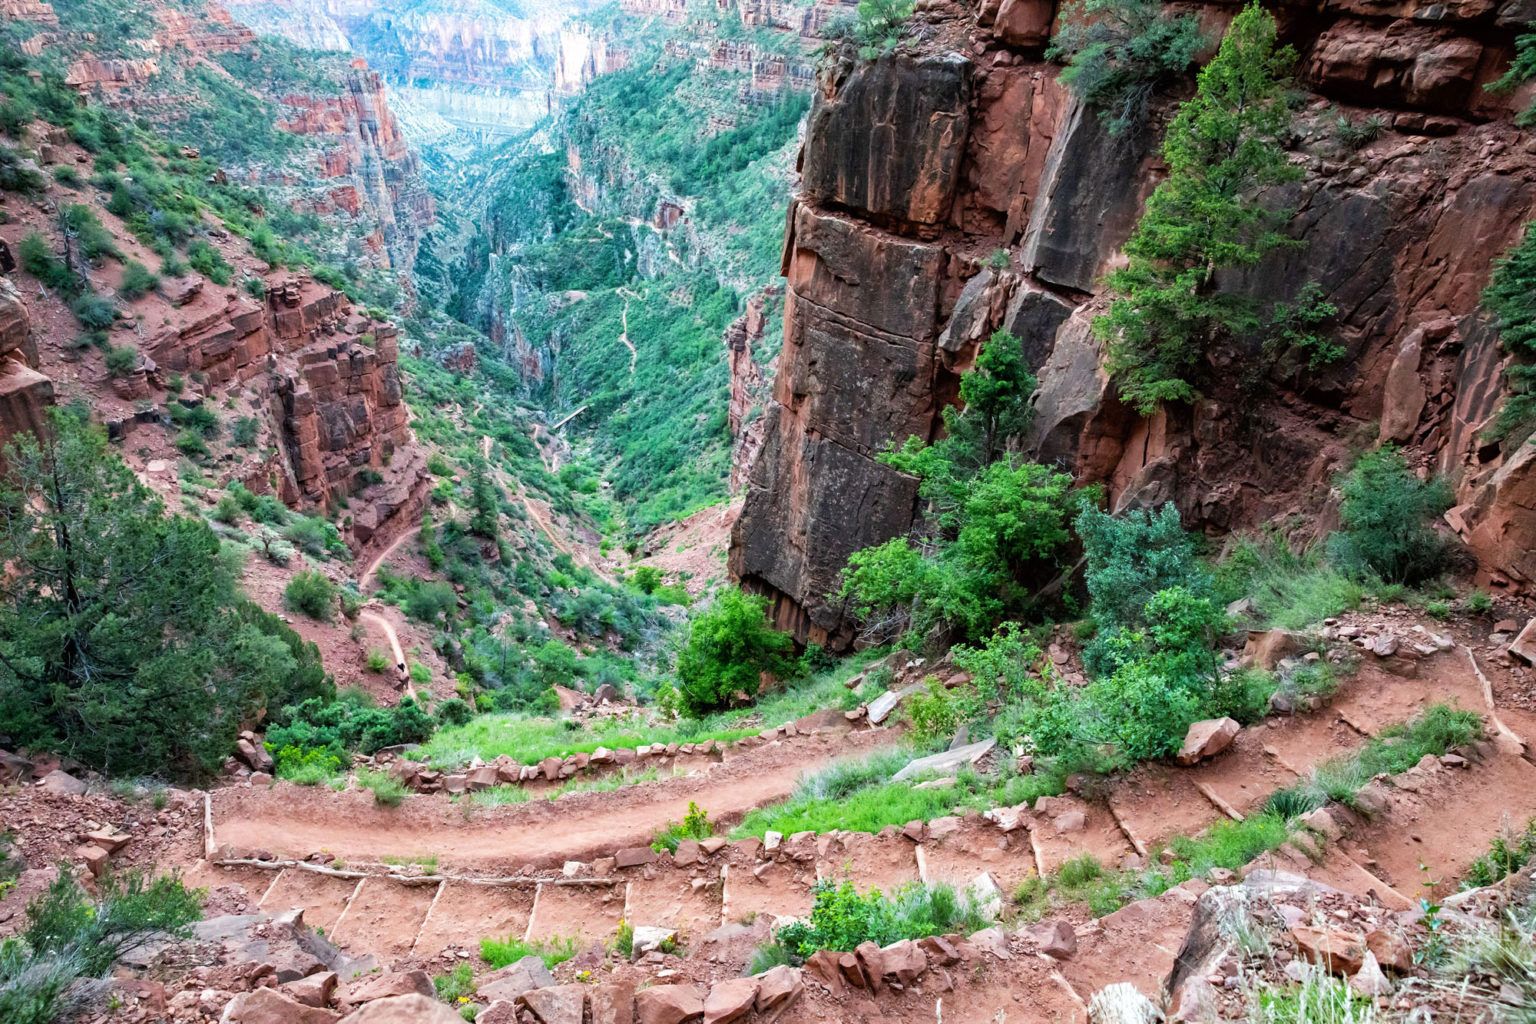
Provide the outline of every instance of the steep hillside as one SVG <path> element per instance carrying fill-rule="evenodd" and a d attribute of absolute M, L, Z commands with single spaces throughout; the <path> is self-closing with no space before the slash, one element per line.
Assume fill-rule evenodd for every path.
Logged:
<path fill-rule="evenodd" d="M 334 265 L 376 272 L 380 288 L 407 286 L 420 235 L 432 221 L 432 202 L 419 175 L 417 159 L 406 144 L 385 99 L 379 74 L 341 57 L 308 54 L 278 40 L 262 40 L 218 5 L 115 4 L 107 0 L 65 0 L 57 5 L 32 4 L 4 24 L 5 38 L 27 54 L 37 69 L 98 106 L 123 112 L 145 128 L 169 134 L 210 162 L 225 179 L 265 189 L 282 203 L 272 214 L 274 230 L 287 238 L 299 238 Z"/>
<path fill-rule="evenodd" d="M 1300 175 L 1262 200 L 1295 211 L 1281 229 L 1295 241 L 1216 277 L 1215 288 L 1264 309 L 1305 297 L 1322 302 L 1326 357 L 1253 325 L 1207 339 L 1192 368 L 1194 400 L 1171 400 L 1144 414 L 1123 398 L 1124 366 L 1112 378 L 1094 322 L 1113 299 L 1105 283 L 1164 169 L 1157 150 L 1174 104 L 1192 85 L 1182 68 L 1165 82 L 1142 126 L 1118 134 L 1043 55 L 1053 26 L 1066 17 L 1050 3 L 1028 0 L 970 10 L 953 3 L 922 4 L 902 43 L 871 62 L 847 53 L 823 66 L 802 155 L 803 185 L 788 214 L 786 339 L 767 430 L 732 546 L 731 567 L 746 585 L 775 597 L 778 621 L 804 640 L 847 643 L 853 624 L 835 593 L 851 553 L 907 533 L 920 509 L 915 478 L 875 459 L 884 445 L 937 436 L 961 374 L 996 328 L 1014 334 L 1040 384 L 1022 454 L 1070 471 L 1078 484 L 1103 483 L 1115 509 L 1175 503 L 1187 522 L 1215 534 L 1299 515 L 1298 534 L 1317 538 L 1336 521 L 1327 482 L 1362 446 L 1377 440 L 1405 445 L 1415 463 L 1451 478 L 1458 498 L 1446 521 L 1472 546 L 1486 580 L 1515 591 L 1531 583 L 1530 444 L 1507 447 L 1481 433 L 1499 401 L 1500 346 L 1478 302 L 1496 259 L 1513 245 L 1536 205 L 1536 167 L 1526 135 L 1510 122 L 1525 98 L 1485 88 L 1508 68 L 1516 31 L 1530 15 L 1519 2 L 1424 8 L 1343 3 L 1277 9 L 1282 40 L 1297 47 L 1296 84 L 1305 91 L 1287 118 L 1284 158 Z M 1231 8 L 1200 11 L 1207 34 L 1226 26 Z"/>

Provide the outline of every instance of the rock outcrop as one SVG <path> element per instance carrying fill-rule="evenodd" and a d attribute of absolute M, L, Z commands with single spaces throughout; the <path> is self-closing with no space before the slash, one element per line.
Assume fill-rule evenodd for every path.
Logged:
<path fill-rule="evenodd" d="M 844 646 L 854 628 L 834 594 L 849 553 L 908 531 L 917 513 L 916 483 L 873 458 L 883 446 L 913 436 L 932 440 L 979 343 L 1001 326 L 1018 336 L 1041 384 L 1026 455 L 1070 469 L 1082 483 L 1103 482 L 1116 508 L 1174 501 L 1190 525 L 1216 534 L 1323 507 L 1331 478 L 1361 436 L 1391 439 L 1454 480 L 1460 504 L 1447 519 L 1471 546 L 1490 582 L 1516 588 L 1536 583 L 1536 457 L 1530 445 L 1508 453 L 1482 434 L 1500 399 L 1501 352 L 1477 305 L 1493 264 L 1536 210 L 1536 155 L 1510 120 L 1526 97 L 1490 93 L 1483 87 L 1509 67 L 1514 27 L 1530 17 L 1520 0 L 1435 6 L 1347 2 L 1279 11 L 1282 33 L 1301 50 L 1300 75 L 1311 101 L 1298 113 L 1294 158 L 1306 174 L 1283 198 L 1297 209 L 1289 231 L 1300 242 L 1221 285 L 1270 300 L 1291 300 L 1312 280 L 1339 311 L 1329 329 L 1348 357 L 1317 372 L 1239 344 L 1210 352 L 1201 400 L 1141 418 L 1119 403 L 1090 323 L 1105 305 L 1100 286 L 1159 177 L 1156 148 L 1172 104 L 1164 99 L 1145 129 L 1118 137 L 1070 94 L 1041 52 L 1055 9 L 1041 0 L 1001 0 L 972 15 L 951 4 L 923 5 L 917 43 L 872 62 L 833 61 L 822 70 L 802 154 L 803 188 L 789 210 L 783 267 L 787 282 L 784 346 L 761 447 L 733 539 L 729 567 L 745 586 L 773 597 L 777 622 L 805 641 Z M 1382 125 L 1380 137 L 1353 148 L 1338 135 L 1339 106 L 1350 120 Z M 1203 20 L 1218 29 L 1232 10 L 1211 6 Z"/>
<path fill-rule="evenodd" d="M 0 276 L 0 442 L 20 432 L 36 432 L 44 426 L 47 408 L 54 403 L 53 381 L 38 371 L 38 354 L 31 332 L 31 321 L 28 310 L 9 278 Z"/>

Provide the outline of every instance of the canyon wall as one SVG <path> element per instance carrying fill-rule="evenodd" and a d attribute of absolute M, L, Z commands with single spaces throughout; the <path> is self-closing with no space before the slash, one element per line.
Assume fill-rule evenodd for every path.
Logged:
<path fill-rule="evenodd" d="M 1536 146 L 1510 120 L 1527 97 L 1489 94 L 1484 87 L 1508 66 L 1515 30 L 1533 17 L 1527 0 L 1436 5 L 1348 1 L 1280 8 L 1281 33 L 1301 51 L 1300 80 L 1308 91 L 1292 156 L 1306 173 L 1283 197 L 1298 210 L 1289 229 L 1298 242 L 1222 286 L 1273 299 L 1291 299 L 1311 280 L 1340 311 L 1329 329 L 1348 357 L 1312 374 L 1240 343 L 1211 350 L 1201 399 L 1144 419 L 1119 403 L 1089 325 L 1105 304 L 1100 287 L 1158 178 L 1157 149 L 1167 103 L 1143 132 L 1115 137 L 1063 87 L 1042 52 L 1056 14 L 1050 0 L 985 0 L 981 9 L 924 0 L 915 16 L 923 42 L 868 63 L 846 59 L 823 66 L 801 157 L 803 185 L 788 214 L 782 269 L 787 279 L 784 345 L 762 445 L 732 542 L 729 567 L 744 586 L 773 597 L 776 620 L 802 640 L 844 647 L 854 638 L 848 610 L 832 596 L 850 553 L 907 532 L 918 512 L 915 480 L 875 461 L 882 447 L 912 435 L 932 440 L 981 341 L 1001 326 L 1018 336 L 1041 383 L 1025 454 L 1105 485 L 1116 509 L 1175 502 L 1190 526 L 1216 534 L 1300 514 L 1326 529 L 1330 479 L 1362 443 L 1389 439 L 1455 482 L 1459 504 L 1447 518 L 1477 555 L 1485 582 L 1516 589 L 1536 582 L 1536 484 L 1530 444 L 1509 453 L 1480 435 L 1498 399 L 1501 355 L 1477 304 L 1492 266 L 1536 210 Z M 1381 136 L 1356 150 L 1337 142 L 1337 116 L 1381 118 Z M 1208 8 L 1202 20 L 1217 33 L 1233 9 Z"/>
<path fill-rule="evenodd" d="M 516 7 L 486 2 L 449 6 L 405 0 L 287 0 L 277 3 L 236 2 L 232 6 L 238 16 L 261 32 L 280 36 L 305 48 L 356 52 L 383 73 L 400 104 L 437 116 L 481 140 L 506 136 L 525 130 L 550 111 L 555 98 L 577 91 L 596 75 L 623 65 L 625 51 L 605 34 L 580 23 L 579 18 L 599 5 L 591 2 L 523 4 Z"/>

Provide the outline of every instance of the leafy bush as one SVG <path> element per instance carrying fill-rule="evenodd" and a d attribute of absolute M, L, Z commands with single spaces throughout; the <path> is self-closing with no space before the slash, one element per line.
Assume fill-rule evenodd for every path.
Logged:
<path fill-rule="evenodd" d="M 189 458 L 201 458 L 209 455 L 210 451 L 202 434 L 193 430 L 181 430 L 177 435 L 174 441 L 174 445 L 179 452 Z"/>
<path fill-rule="evenodd" d="M 79 979 L 103 977 L 123 954 L 158 932 L 185 937 L 189 925 L 201 918 L 201 892 L 187 890 L 174 875 L 148 879 L 140 873 L 107 876 L 99 885 L 99 896 L 92 901 L 68 873 L 61 873 L 45 893 L 26 907 L 26 926 L 19 937 L 0 942 L 0 1019 L 10 1024 L 53 1024 L 77 1008 L 69 989 Z"/>
<path fill-rule="evenodd" d="M 8 145 L 0 144 L 0 191 L 12 192 L 30 195 L 42 192 L 46 187 L 46 180 L 35 168 L 24 162 L 15 149 Z"/>
<path fill-rule="evenodd" d="M 1178 80 L 1193 67 L 1205 42 L 1196 15 L 1171 13 L 1157 0 L 1076 0 L 1063 11 L 1059 28 L 1046 52 L 1047 59 L 1067 62 L 1059 78 L 1093 108 L 1114 135 L 1141 126 L 1154 94 Z"/>
<path fill-rule="evenodd" d="M 64 208 L 60 215 L 60 227 L 66 237 L 72 239 L 82 255 L 89 261 L 96 262 L 105 257 L 121 257 L 113 237 L 90 207 L 83 204 L 73 204 Z"/>
<path fill-rule="evenodd" d="M 1201 71 L 1196 97 L 1184 103 L 1167 131 L 1162 150 L 1169 174 L 1148 199 L 1141 219 L 1124 248 L 1128 263 L 1107 277 L 1113 299 L 1107 312 L 1094 320 L 1094 332 L 1108 344 L 1107 369 L 1118 378 L 1121 398 L 1145 415 L 1167 401 L 1189 402 L 1197 395 L 1193 380 L 1209 344 L 1219 333 L 1235 338 L 1260 335 L 1266 325 L 1255 300 L 1215 287 L 1219 271 L 1251 266 L 1290 241 L 1280 230 L 1290 211 L 1256 200 L 1255 194 L 1296 179 L 1302 173 L 1288 158 L 1281 141 L 1290 127 L 1288 74 L 1296 56 L 1289 47 L 1277 47 L 1275 19 L 1253 2 L 1233 19 L 1216 57 Z M 1307 330 L 1332 312 L 1313 297 L 1302 317 L 1281 306 L 1274 321 L 1302 349 L 1320 349 L 1322 343 Z"/>
<path fill-rule="evenodd" d="M 956 932 L 970 932 L 985 927 L 989 922 L 976 908 L 968 896 L 947 885 L 926 885 L 914 882 L 900 888 L 889 898 L 876 889 L 860 894 L 850 881 L 839 884 L 824 879 L 813 885 L 814 900 L 809 922 L 795 922 L 778 930 L 775 939 L 799 959 L 807 958 L 822 948 L 847 953 L 868 940 L 882 946 L 898 941 Z"/>
<path fill-rule="evenodd" d="M 115 378 L 127 376 L 139 367 L 139 353 L 134 347 L 126 346 L 112 346 L 107 349 L 105 356 L 105 366 L 109 376 Z"/>
<path fill-rule="evenodd" d="M 366 666 L 368 671 L 378 674 L 386 671 L 391 666 L 390 658 L 383 651 L 376 649 L 370 649 L 366 655 Z"/>
<path fill-rule="evenodd" d="M 93 292 L 86 292 L 71 302 L 70 309 L 82 326 L 92 330 L 105 330 L 114 323 L 117 317 L 117 307 L 109 300 Z"/>
<path fill-rule="evenodd" d="M 949 737 L 970 717 L 967 697 L 975 692 L 969 688 L 947 689 L 936 677 L 928 676 L 923 689 L 908 696 L 905 703 L 913 740 L 920 748 Z"/>
<path fill-rule="evenodd" d="M 1492 841 L 1488 852 L 1480 856 L 1469 866 L 1461 885 L 1462 890 L 1492 885 L 1522 869 L 1536 857 L 1536 819 L 1531 819 L 1521 831 L 1512 836 L 1496 836 Z"/>
<path fill-rule="evenodd" d="M 297 572 L 284 589 L 284 603 L 289 610 L 297 612 L 319 621 L 330 621 L 336 606 L 337 587 L 320 571 L 308 570 Z"/>
<path fill-rule="evenodd" d="M 388 771 L 364 770 L 358 773 L 358 782 L 361 787 L 372 792 L 375 803 L 381 806 L 392 807 L 400 806 L 409 792 L 402 782 Z"/>
<path fill-rule="evenodd" d="M 714 834 L 714 828 L 705 811 L 690 800 L 683 822 L 671 822 L 656 836 L 651 845 L 656 852 L 675 852 L 683 839 L 703 840 Z"/>
<path fill-rule="evenodd" d="M 205 276 L 215 284 L 222 286 L 229 284 L 232 278 L 233 269 L 218 250 L 206 241 L 198 240 L 189 245 L 187 252 L 187 261 L 192 268 Z"/>
<path fill-rule="evenodd" d="M 439 724 L 443 726 L 461 726 L 467 724 L 474 716 L 474 709 L 463 700 L 457 697 L 453 697 L 441 703 L 437 708 L 436 717 Z"/>
<path fill-rule="evenodd" d="M 1429 524 L 1451 506 L 1450 488 L 1442 480 L 1420 481 L 1397 450 L 1385 448 L 1362 455 L 1339 485 L 1343 496 L 1340 506 L 1341 530 L 1329 539 L 1329 555 L 1337 565 L 1360 574 L 1373 574 L 1390 583 L 1416 584 L 1443 570 L 1448 556 L 1447 545 Z"/>
<path fill-rule="evenodd" d="M 338 549 L 343 546 L 336 528 L 325 520 L 310 516 L 300 516 L 292 521 L 283 531 L 283 537 L 298 548 L 311 556 L 323 556 L 329 551 Z"/>
<path fill-rule="evenodd" d="M 793 669 L 791 636 L 773 629 L 767 619 L 768 599 L 727 588 L 709 608 L 692 620 L 685 645 L 678 656 L 676 697 L 680 710 L 693 717 L 728 706 L 742 695 L 749 699 L 757 694 L 761 673 L 783 674 Z"/>
<path fill-rule="evenodd" d="M 124 266 L 123 274 L 118 290 L 118 295 L 129 302 L 143 297 L 159 285 L 159 277 L 140 262 L 130 259 Z"/>
<path fill-rule="evenodd" d="M 345 695 L 339 699 L 314 698 L 283 708 L 266 734 L 266 745 L 275 753 L 280 772 L 287 761 L 301 762 L 318 751 L 331 757 L 338 767 L 350 750 L 370 755 L 383 747 L 422 742 L 431 736 L 433 729 L 432 719 L 416 701 L 406 697 L 395 708 L 379 708 L 356 695 Z"/>
<path fill-rule="evenodd" d="M 231 433 L 231 439 L 234 444 L 243 448 L 249 448 L 253 447 L 257 438 L 259 429 L 259 423 L 257 418 L 247 416 L 236 419 L 232 426 Z"/>
<path fill-rule="evenodd" d="M 866 623 L 866 638 L 884 641 L 906 626 L 921 639 L 942 639 L 948 634 L 982 636 L 1006 616 L 1028 612 L 1036 589 L 1059 569 L 1060 556 L 1070 538 L 1070 518 L 1093 492 L 1073 492 L 1071 476 L 1007 454 L 1029 424 L 1035 380 L 1025 364 L 1019 339 L 1001 330 L 992 335 L 959 385 L 963 409 L 945 409 L 946 437 L 931 445 L 912 437 L 900 448 L 880 455 L 881 461 L 921 479 L 919 495 L 927 501 L 931 529 L 919 538 L 900 537 L 851 555 L 838 593 Z"/>

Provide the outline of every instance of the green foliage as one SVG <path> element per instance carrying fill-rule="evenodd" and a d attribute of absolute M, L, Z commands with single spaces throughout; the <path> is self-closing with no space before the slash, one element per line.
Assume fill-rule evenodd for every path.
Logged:
<path fill-rule="evenodd" d="M 900 40 L 903 27 L 912 14 L 915 6 L 913 0 L 859 0 L 853 22 L 829 25 L 828 35 L 834 38 L 846 35 L 859 45 L 859 57 L 870 60 L 895 47 Z"/>
<path fill-rule="evenodd" d="M 470 1002 L 476 993 L 476 986 L 474 982 L 472 964 L 463 962 L 454 967 L 451 971 L 434 977 L 433 982 L 438 998 L 452 1006 L 456 1006 Z"/>
<path fill-rule="evenodd" d="M 232 747 L 240 724 L 258 709 L 320 693 L 328 687 L 316 651 L 277 619 L 242 600 L 211 529 L 200 519 L 165 515 L 161 504 L 108 449 L 103 433 L 61 412 L 44 438 L 21 434 L 4 451 L 5 476 L 0 484 L 0 561 L 11 568 L 0 584 L 0 731 L 22 746 L 58 750 L 105 772 L 188 777 L 215 771 Z"/>
<path fill-rule="evenodd" d="M 983 635 L 1006 615 L 1028 612 L 1035 588 L 1058 569 L 1060 556 L 1071 536 L 1067 525 L 1085 497 L 1072 491 L 1071 476 L 1006 454 L 1028 425 L 1035 381 L 1024 362 L 1019 340 L 1003 330 L 992 335 L 959 385 L 964 409 L 945 409 L 946 437 L 930 446 L 915 438 L 879 457 L 888 465 L 921 478 L 919 493 L 928 503 L 933 533 L 917 542 L 904 536 L 851 555 L 837 596 L 848 601 L 872 634 L 886 640 L 903 626 L 926 638 L 932 634 Z"/>
<path fill-rule="evenodd" d="M 176 436 L 173 443 L 178 451 L 189 458 L 201 458 L 209 455 L 210 451 L 202 434 L 193 430 L 182 430 Z"/>
<path fill-rule="evenodd" d="M 836 883 L 823 879 L 813 886 L 813 903 L 809 923 L 797 921 L 778 930 L 776 940 L 801 960 L 822 949 L 848 952 L 867 940 L 883 946 L 896 941 L 957 932 L 967 933 L 981 929 L 989 923 L 966 894 L 959 893 L 950 885 L 909 883 L 887 897 L 877 888 L 860 894 L 851 882 Z"/>
<path fill-rule="evenodd" d="M 392 774 L 386 771 L 364 770 L 358 773 L 358 782 L 361 787 L 372 792 L 376 804 L 387 807 L 398 807 L 410 793 L 405 785 Z"/>
<path fill-rule="evenodd" d="M 98 898 L 90 899 L 68 873 L 61 873 L 47 891 L 26 907 L 26 925 L 18 937 L 0 942 L 0 1018 L 11 1024 L 53 1024 L 81 1008 L 69 990 L 79 979 L 103 977 L 121 956 L 157 932 L 184 938 L 190 924 L 201 918 L 201 892 L 187 890 L 174 875 L 150 879 L 132 872 L 108 877 L 100 883 Z"/>
<path fill-rule="evenodd" d="M 1085 562 L 1084 581 L 1092 602 L 1092 616 L 1099 629 L 1093 646 L 1102 651 L 1117 631 L 1142 625 L 1144 608 L 1156 593 L 1176 586 L 1198 595 L 1209 590 L 1209 579 L 1196 558 L 1193 540 L 1184 530 L 1177 510 L 1170 502 L 1155 512 L 1135 509 L 1115 517 L 1094 508 L 1084 508 L 1074 523 L 1083 548 Z M 1102 657 L 1091 650 L 1086 654 L 1092 668 L 1104 668 Z"/>
<path fill-rule="evenodd" d="M 8 145 L 0 144 L 0 191 L 32 195 L 40 193 L 46 188 L 46 179 L 32 166 L 24 162 L 15 149 Z"/>
<path fill-rule="evenodd" d="M 634 588 L 644 594 L 653 594 L 661 587 L 663 579 L 661 571 L 653 566 L 638 566 L 631 575 L 629 581 Z"/>
<path fill-rule="evenodd" d="M 123 346 L 112 346 L 107 349 L 104 357 L 105 367 L 110 377 L 116 378 L 127 376 L 139 367 L 139 353 L 134 347 L 127 345 Z"/>
<path fill-rule="evenodd" d="M 471 512 L 470 531 L 482 537 L 494 540 L 497 536 L 500 499 L 496 486 L 491 479 L 484 459 L 478 458 L 470 463 L 470 506 Z"/>
<path fill-rule="evenodd" d="M 228 285 L 232 279 L 233 269 L 218 250 L 205 240 L 197 240 L 187 247 L 187 261 L 192 268 L 205 276 L 216 285 Z"/>
<path fill-rule="evenodd" d="M 111 327 L 117 317 L 117 309 L 111 301 L 93 292 L 85 292 L 71 302 L 70 309 L 82 326 L 90 330 L 100 331 Z"/>
<path fill-rule="evenodd" d="M 1390 583 L 1417 584 L 1443 570 L 1448 556 L 1447 545 L 1429 524 L 1451 505 L 1450 489 L 1442 480 L 1421 481 L 1408 466 L 1401 454 L 1391 447 L 1363 454 L 1339 484 L 1343 496 L 1340 506 L 1341 529 L 1329 539 L 1329 555 L 1336 565 L 1359 574 L 1372 574 Z"/>
<path fill-rule="evenodd" d="M 1478 857 L 1468 868 L 1460 888 L 1467 889 L 1492 885 L 1517 872 L 1536 857 L 1536 819 L 1531 819 L 1522 830 L 1511 836 L 1497 835 L 1492 841 L 1488 852 Z"/>
<path fill-rule="evenodd" d="M 113 238 L 90 207 L 83 204 L 72 204 L 63 209 L 59 218 L 61 233 L 88 261 L 97 262 L 106 257 L 121 257 Z"/>
<path fill-rule="evenodd" d="M 675 853 L 683 839 L 699 840 L 706 839 L 713 835 L 715 830 L 705 811 L 691 800 L 684 818 L 682 822 L 669 822 L 666 827 L 656 835 L 651 844 L 652 849 L 657 852 Z"/>
<path fill-rule="evenodd" d="M 1059 79 L 1096 110 L 1113 135 L 1142 126 L 1153 95 L 1178 81 L 1193 67 L 1205 42 L 1196 17 L 1191 14 L 1173 14 L 1156 0 L 1076 0 L 1063 11 L 1059 28 L 1046 53 L 1048 59 L 1067 63 Z"/>
<path fill-rule="evenodd" d="M 474 716 L 474 710 L 470 705 L 460 698 L 454 697 L 440 703 L 436 710 L 436 717 L 441 726 L 449 727 L 466 725 Z"/>
<path fill-rule="evenodd" d="M 336 606 L 337 588 L 322 572 L 311 570 L 299 571 L 284 588 L 284 604 L 289 610 L 303 614 L 318 621 L 331 621 Z"/>
<path fill-rule="evenodd" d="M 1253 538 L 1239 538 L 1216 570 L 1216 589 L 1225 604 L 1246 597 L 1253 601 L 1259 625 L 1299 631 L 1359 606 L 1364 594 L 1363 586 L 1321 558 L 1317 550 L 1294 552 L 1279 534 L 1265 533 Z"/>
<path fill-rule="evenodd" d="M 311 516 L 298 516 L 282 530 L 283 537 L 295 546 L 309 555 L 319 557 L 331 553 L 343 553 L 346 549 L 335 526 L 323 519 Z"/>
<path fill-rule="evenodd" d="M 1264 323 L 1255 300 L 1214 287 L 1217 272 L 1250 267 L 1289 241 L 1280 229 L 1289 213 L 1256 200 L 1255 192 L 1294 180 L 1301 172 L 1289 162 L 1281 142 L 1291 125 L 1287 101 L 1288 75 L 1295 56 L 1289 47 L 1277 47 L 1275 20 L 1255 3 L 1235 17 L 1215 58 L 1200 72 L 1197 96 L 1182 105 L 1166 134 L 1162 152 L 1169 174 L 1148 199 L 1141 219 L 1124 249 L 1128 263 L 1107 278 L 1114 298 L 1107 312 L 1094 321 L 1094 332 L 1109 344 L 1107 368 L 1119 378 L 1121 397 L 1145 415 L 1165 401 L 1192 401 L 1197 393 L 1192 380 L 1208 345 L 1219 334 L 1238 339 L 1261 333 Z"/>
<path fill-rule="evenodd" d="M 691 621 L 686 641 L 677 658 L 675 696 L 679 709 L 693 717 L 728 706 L 743 696 L 749 700 L 757 694 L 761 674 L 785 675 L 793 670 L 793 638 L 772 628 L 767 617 L 768 599 L 727 587 L 713 604 Z"/>
<path fill-rule="evenodd" d="M 56 256 L 50 244 L 40 233 L 33 231 L 23 237 L 18 247 L 18 258 L 20 267 L 48 287 L 63 294 L 74 294 L 80 286 L 78 275 L 71 272 L 64 262 Z"/>
<path fill-rule="evenodd" d="M 1488 86 L 1490 91 L 1501 92 L 1513 91 L 1526 81 L 1536 78 L 1536 29 L 1521 33 L 1515 40 L 1515 56 L 1505 74 Z M 1536 124 L 1536 101 L 1516 115 L 1516 123 L 1526 127 Z"/>
<path fill-rule="evenodd" d="M 132 259 L 125 263 L 122 277 L 118 290 L 118 295 L 129 302 L 143 297 L 159 285 L 159 277 L 140 262 Z"/>
<path fill-rule="evenodd" d="M 1496 262 L 1490 283 L 1483 296 L 1483 303 L 1494 318 L 1502 348 L 1513 357 L 1504 374 L 1505 399 L 1489 432 L 1492 437 L 1509 442 L 1512 447 L 1524 442 L 1536 429 L 1536 232 L 1528 224 L 1519 243 Z M 1529 51 L 1536 60 L 1536 33 L 1532 33 Z"/>
<path fill-rule="evenodd" d="M 259 429 L 259 422 L 255 417 L 246 416 L 236 419 L 232 426 L 231 433 L 231 439 L 234 444 L 243 448 L 252 448 L 257 438 Z"/>
<path fill-rule="evenodd" d="M 432 719 L 418 703 L 407 697 L 394 708 L 378 708 L 360 696 L 345 694 L 339 699 L 317 697 L 283 708 L 266 734 L 266 746 L 275 753 L 280 776 L 287 769 L 315 765 L 331 773 L 344 764 L 349 751 L 371 754 L 384 747 L 423 742 L 431 736 L 433 729 Z"/>
<path fill-rule="evenodd" d="M 925 688 L 907 696 L 905 709 L 911 728 L 912 739 L 919 746 L 927 746 L 952 736 L 967 717 L 967 701 L 970 691 L 961 689 L 949 690 L 935 677 L 929 676 L 925 682 Z"/>
<path fill-rule="evenodd" d="M 528 956 L 535 956 L 541 959 L 546 967 L 551 969 L 575 956 L 577 949 L 577 940 L 572 937 L 555 937 L 545 940 L 527 941 L 513 937 L 504 940 L 482 939 L 480 945 L 480 958 L 495 970 L 509 966 Z"/>

